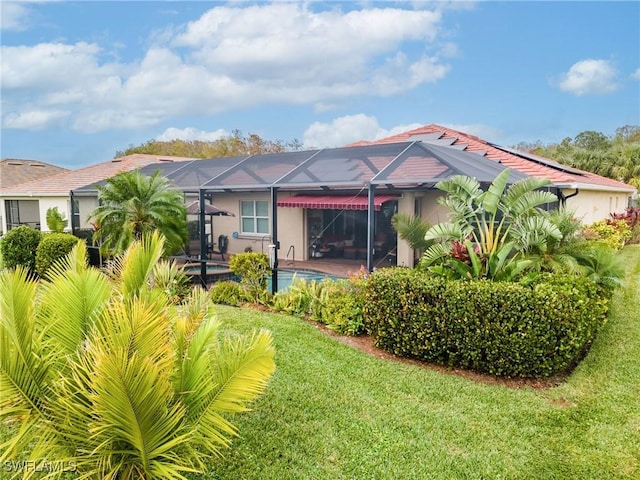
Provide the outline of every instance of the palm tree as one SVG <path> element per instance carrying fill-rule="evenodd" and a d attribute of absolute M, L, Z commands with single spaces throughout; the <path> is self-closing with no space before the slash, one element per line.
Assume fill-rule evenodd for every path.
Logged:
<path fill-rule="evenodd" d="M 157 172 L 148 177 L 136 171 L 122 173 L 110 178 L 104 186 L 98 186 L 99 194 L 99 206 L 91 214 L 89 219 L 94 221 L 96 228 L 94 240 L 102 243 L 103 254 L 108 255 L 122 253 L 135 240 L 140 240 L 143 234 L 157 230 L 166 237 L 166 253 L 169 254 L 182 250 L 187 242 L 186 213 L 183 195 L 179 190 L 174 188 L 168 180 Z"/>
<path fill-rule="evenodd" d="M 545 251 L 549 238 L 561 239 L 562 235 L 558 228 L 541 213 L 539 206 L 557 201 L 555 194 L 539 189 L 549 184 L 546 180 L 531 178 L 519 181 L 506 189 L 510 170 L 506 169 L 499 174 L 485 192 L 474 178 L 463 176 L 455 176 L 448 180 L 439 182 L 435 187 L 447 193 L 447 197 L 441 197 L 438 202 L 450 209 L 452 222 L 438 224 L 430 228 L 425 235 L 426 241 L 438 241 L 426 250 L 421 260 L 422 267 L 438 266 L 431 269 L 437 273 L 473 278 L 511 279 L 530 266 L 532 262 L 520 258 L 528 249 L 535 248 Z M 463 260 L 454 257 L 465 256 Z"/>
<path fill-rule="evenodd" d="M 432 242 L 425 240 L 425 236 L 430 226 L 429 224 L 419 217 L 413 216 L 403 213 L 396 213 L 391 220 L 392 226 L 397 232 L 401 239 L 407 242 L 417 255 L 421 255 L 428 247 Z"/>
<path fill-rule="evenodd" d="M 12 438 L 1 446 L 0 460 L 37 461 L 43 458 L 60 460 L 60 465 L 75 468 L 74 478 L 129 479 L 184 479 L 183 472 L 203 472 L 210 457 L 219 456 L 237 430 L 226 416 L 247 410 L 247 404 L 261 393 L 274 369 L 274 350 L 270 333 L 262 330 L 251 335 L 220 338 L 219 327 L 208 293 L 198 287 L 180 304 L 172 303 L 152 276 L 163 250 L 163 238 L 156 233 L 132 244 L 125 254 L 114 261 L 112 275 L 87 266 L 86 245 L 81 241 L 64 261 L 51 268 L 49 281 L 35 282 L 22 267 L 0 272 L 0 420 L 13 421 Z"/>

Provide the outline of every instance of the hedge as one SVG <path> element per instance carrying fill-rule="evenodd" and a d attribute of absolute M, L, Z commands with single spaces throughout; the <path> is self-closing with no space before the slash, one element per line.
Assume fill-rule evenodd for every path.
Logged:
<path fill-rule="evenodd" d="M 37 248 L 36 255 L 36 270 L 39 276 L 45 278 L 48 270 L 54 263 L 68 254 L 78 242 L 83 241 L 74 235 L 64 233 L 47 233 L 42 235 L 41 240 Z"/>
<path fill-rule="evenodd" d="M 598 286 L 584 277 L 564 277 L 545 275 L 529 286 L 506 282 L 447 280 L 433 278 L 417 270 L 402 268 L 389 268 L 377 271 L 370 277 L 366 287 L 365 322 L 377 346 L 398 355 L 501 376 L 536 377 L 550 376 L 575 364 L 586 352 L 603 322 L 607 311 L 607 300 L 598 294 Z"/>
<path fill-rule="evenodd" d="M 14 268 L 20 264 L 35 273 L 36 265 L 36 251 L 41 238 L 41 232 L 25 225 L 21 225 L 12 229 L 4 236 L 1 244 L 3 261 L 5 268 Z"/>

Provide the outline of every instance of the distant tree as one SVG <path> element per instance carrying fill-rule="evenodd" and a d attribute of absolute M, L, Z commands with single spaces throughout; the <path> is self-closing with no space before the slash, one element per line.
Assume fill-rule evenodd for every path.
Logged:
<path fill-rule="evenodd" d="M 142 154 L 163 155 L 200 158 L 215 158 L 275 153 L 302 150 L 302 144 L 298 139 L 288 142 L 284 142 L 280 140 L 266 140 L 255 134 L 243 135 L 240 130 L 234 130 L 232 134 L 214 141 L 184 140 L 175 139 L 170 141 L 149 140 L 141 145 L 137 146 L 130 146 L 126 149 L 115 153 L 115 158 L 135 154 Z"/>
<path fill-rule="evenodd" d="M 600 175 L 640 188 L 640 126 L 626 125 L 616 129 L 614 137 L 609 137 L 602 133 L 590 130 L 581 132 L 573 138 L 569 137 L 564 138 L 560 144 L 538 145 L 531 149 L 525 148 L 530 145 L 522 142 L 515 147 L 551 159 L 563 164 Z"/>
<path fill-rule="evenodd" d="M 607 136 L 600 132 L 592 131 L 583 131 L 575 137 L 573 142 L 576 147 L 583 148 L 589 150 L 604 150 L 608 149 L 611 145 L 611 140 Z"/>
<path fill-rule="evenodd" d="M 186 210 L 182 192 L 172 186 L 168 179 L 156 172 L 150 178 L 137 171 L 122 173 L 110 178 L 104 186 L 99 186 L 99 205 L 91 214 L 89 218 L 95 222 L 97 228 L 93 240 L 102 241 L 102 254 L 111 255 L 124 252 L 133 241 L 142 239 L 143 234 L 158 231 L 166 238 L 165 253 L 170 254 L 183 249 L 187 241 Z"/>

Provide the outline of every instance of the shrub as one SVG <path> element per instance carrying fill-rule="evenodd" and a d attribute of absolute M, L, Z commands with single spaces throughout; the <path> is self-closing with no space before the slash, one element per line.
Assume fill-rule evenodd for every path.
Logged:
<path fill-rule="evenodd" d="M 24 225 L 12 229 L 6 234 L 1 245 L 4 264 L 5 268 L 14 268 L 20 265 L 35 273 L 36 268 L 36 251 L 41 238 L 41 232 L 30 227 Z"/>
<path fill-rule="evenodd" d="M 157 263 L 154 268 L 150 286 L 163 292 L 171 302 L 176 304 L 181 302 L 187 297 L 191 290 L 190 280 L 184 272 L 184 266 L 180 266 L 174 261 L 166 261 L 164 260 Z"/>
<path fill-rule="evenodd" d="M 37 248 L 36 255 L 36 271 L 40 277 L 45 278 L 48 270 L 55 262 L 63 258 L 70 253 L 74 246 L 81 240 L 73 235 L 64 233 L 47 233 L 42 235 L 41 240 Z"/>
<path fill-rule="evenodd" d="M 502 376 L 542 377 L 551 375 L 569 367 L 582 357 L 590 345 L 604 320 L 607 308 L 607 299 L 601 296 L 597 285 L 584 277 L 565 277 L 544 275 L 528 286 L 511 283 L 484 281 L 456 281 L 437 279 L 406 269 L 384 269 L 371 276 L 366 286 L 365 321 L 377 345 L 395 354 Z"/>
<path fill-rule="evenodd" d="M 241 280 L 241 285 L 245 292 L 247 300 L 251 302 L 264 303 L 267 296 L 267 276 L 270 272 L 268 256 L 266 254 L 255 252 L 246 252 L 232 256 L 230 260 L 230 268 L 234 274 L 238 276 Z"/>
<path fill-rule="evenodd" d="M 272 306 L 275 310 L 302 317 L 310 316 L 315 320 L 320 321 L 322 316 L 323 295 L 325 282 L 319 282 L 315 280 L 309 281 L 294 277 L 288 290 L 277 292 L 273 298 L 273 302 Z"/>
<path fill-rule="evenodd" d="M 324 304 L 322 310 L 322 320 L 329 328 L 341 334 L 354 336 L 364 333 L 364 322 L 363 318 L 364 296 L 358 291 L 354 285 L 347 280 L 334 281 L 327 282 L 325 286 Z"/>
<path fill-rule="evenodd" d="M 632 230 L 627 221 L 615 219 L 613 220 L 602 220 L 594 223 L 587 227 L 583 231 L 583 237 L 589 240 L 597 240 L 607 244 L 613 248 L 620 249 L 632 238 Z"/>
<path fill-rule="evenodd" d="M 241 286 L 236 282 L 228 280 L 230 281 L 218 281 L 211 287 L 210 292 L 211 299 L 213 303 L 237 306 L 242 302 L 243 296 L 243 291 Z"/>

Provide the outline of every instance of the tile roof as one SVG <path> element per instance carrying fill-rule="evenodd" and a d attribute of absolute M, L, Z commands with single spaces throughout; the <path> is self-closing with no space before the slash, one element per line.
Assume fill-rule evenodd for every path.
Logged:
<path fill-rule="evenodd" d="M 552 160 L 493 144 L 477 137 L 435 124 L 431 124 L 372 142 L 362 141 L 354 143 L 348 146 L 359 146 L 384 143 L 391 143 L 415 140 L 447 146 L 469 152 L 474 152 L 480 154 L 486 158 L 497 161 L 506 167 L 535 177 L 548 179 L 555 185 L 576 185 L 581 188 L 595 187 L 599 189 L 620 189 L 632 192 L 636 189 L 633 186 L 591 173 L 562 165 Z"/>
<path fill-rule="evenodd" d="M 193 158 L 164 156 L 141 154 L 134 154 L 74 170 L 70 170 L 41 179 L 15 185 L 2 190 L 2 195 L 7 196 L 11 195 L 16 196 L 24 195 L 47 196 L 68 195 L 71 190 L 109 178 L 123 172 L 140 168 L 153 163 L 195 160 Z"/>
<path fill-rule="evenodd" d="M 3 190 L 11 186 L 43 178 L 63 172 L 68 171 L 68 169 L 37 160 L 19 159 L 8 158 L 0 160 L 0 189 Z"/>

